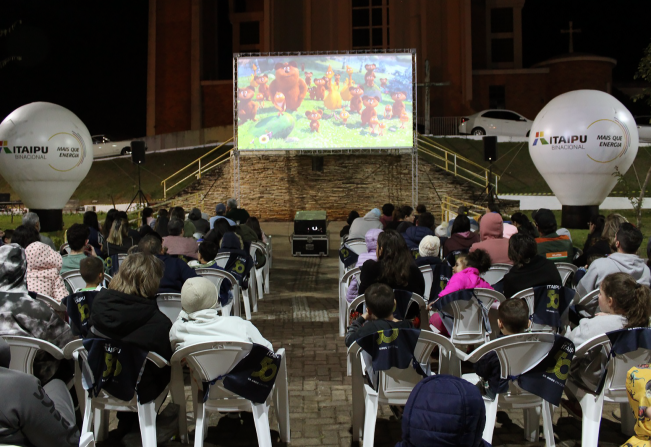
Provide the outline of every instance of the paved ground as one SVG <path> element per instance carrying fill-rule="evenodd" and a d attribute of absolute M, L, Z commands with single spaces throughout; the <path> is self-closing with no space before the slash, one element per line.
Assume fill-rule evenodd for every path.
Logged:
<path fill-rule="evenodd" d="M 330 226 L 331 235 L 330 256 L 326 258 L 292 257 L 289 236 L 292 231 L 292 224 L 280 223 L 268 223 L 262 226 L 266 232 L 273 235 L 274 257 L 270 283 L 272 292 L 259 303 L 259 312 L 253 315 L 253 321 L 265 337 L 272 341 L 274 348 L 285 347 L 287 356 L 290 396 L 291 446 L 336 446 L 347 447 L 351 445 L 351 380 L 346 375 L 345 345 L 338 335 L 338 316 L 337 289 L 338 273 L 337 254 L 341 224 L 335 223 Z M 212 413 L 206 446 L 245 446 L 258 445 L 252 419 L 245 416 L 241 421 Z M 497 446 L 526 445 L 545 445 L 544 441 L 529 444 L 523 441 L 522 411 L 510 411 L 498 417 L 493 442 Z M 375 446 L 394 446 L 401 438 L 401 425 L 392 415 L 388 407 L 381 407 L 378 415 L 375 440 Z M 557 445 L 568 446 L 580 445 L 581 424 L 557 408 L 554 419 Z M 601 426 L 600 446 L 619 446 L 628 439 L 620 433 L 620 424 L 613 419 L 610 413 L 616 406 L 607 404 Z M 275 446 L 278 441 L 277 424 L 272 411 L 271 424 Z M 163 423 L 161 429 L 174 428 L 173 424 Z M 121 445 L 104 441 L 101 446 Z M 164 445 L 179 445 L 177 440 Z M 134 433 L 130 438 L 138 440 L 139 436 Z M 113 418 L 111 428 L 116 426 Z"/>

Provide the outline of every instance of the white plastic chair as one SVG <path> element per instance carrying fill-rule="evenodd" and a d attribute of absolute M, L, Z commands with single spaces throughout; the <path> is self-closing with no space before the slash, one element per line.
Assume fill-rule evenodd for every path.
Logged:
<path fill-rule="evenodd" d="M 348 303 L 346 297 L 348 288 L 353 277 L 356 277 L 359 285 L 361 269 L 358 266 L 347 271 L 340 280 L 339 285 L 339 334 L 342 338 L 345 334 L 345 331 L 348 324 L 348 315 L 347 311 Z"/>
<path fill-rule="evenodd" d="M 525 299 L 529 308 L 530 317 L 534 312 L 534 288 L 528 288 L 517 293 L 510 298 L 515 300 L 516 298 Z M 535 323 L 532 320 L 531 325 L 531 332 L 549 332 L 553 333 L 558 332 L 562 330 L 562 328 L 556 328 L 546 325 Z M 575 296 L 576 299 L 576 293 Z"/>
<path fill-rule="evenodd" d="M 85 433 L 85 434 L 81 436 L 80 441 L 79 447 L 95 447 L 94 437 L 92 433 Z"/>
<path fill-rule="evenodd" d="M 97 397 L 91 398 L 88 392 L 85 393 L 85 405 L 81 432 L 82 436 L 91 432 L 91 422 L 93 423 L 95 439 L 99 441 L 105 440 L 108 434 L 109 412 L 111 410 L 126 412 L 137 412 L 140 426 L 141 438 L 143 447 L 157 447 L 156 428 L 156 420 L 157 412 L 165 399 L 169 390 L 168 385 L 155 400 L 144 404 L 139 403 L 135 392 L 131 401 L 123 401 L 112 396 L 103 389 Z M 149 352 L 145 362 L 151 362 L 159 368 L 169 366 L 168 362 L 157 353 Z M 83 347 L 75 351 L 83 363 L 87 363 L 87 352 Z"/>
<path fill-rule="evenodd" d="M 502 263 L 497 263 L 490 266 L 488 271 L 480 275 L 485 281 L 492 285 L 496 284 L 498 282 L 509 272 L 513 265 Z"/>
<path fill-rule="evenodd" d="M 345 241 L 346 246 L 358 255 L 363 253 L 367 253 L 368 251 L 365 240 L 364 238 L 356 238 Z M 341 279 L 346 272 L 344 265 L 339 258 L 339 278 Z M 339 249 L 343 248 L 343 243 L 342 245 Z M 348 268 L 355 267 L 352 266 Z"/>
<path fill-rule="evenodd" d="M 570 378 L 565 386 L 578 398 L 582 411 L 582 437 L 581 446 L 588 447 L 597 447 L 603 407 L 603 402 L 620 403 L 622 433 L 632 437 L 636 418 L 629 405 L 626 385 L 628 369 L 639 365 L 651 363 L 651 351 L 644 349 L 639 349 L 635 351 L 613 357 L 608 364 L 604 386 L 600 394 L 593 394 L 576 385 Z M 577 347 L 574 357 L 572 362 L 578 362 L 586 358 L 590 359 L 594 354 L 589 351 L 603 349 L 609 355 L 612 345 L 606 333 L 592 338 Z"/>
<path fill-rule="evenodd" d="M 518 375 L 528 370 L 539 363 L 550 351 L 554 343 L 555 335 L 547 333 L 527 333 L 503 337 L 485 344 L 481 346 L 461 360 L 475 363 L 488 352 L 494 351 L 499 358 L 501 370 L 501 378 L 505 379 L 512 375 Z M 518 386 L 516 382 L 509 382 L 509 389 L 507 393 L 497 395 L 494 402 L 484 396 L 484 401 L 486 408 L 486 422 L 483 435 L 484 440 L 491 444 L 495 424 L 497 408 L 505 408 L 522 409 L 524 414 L 524 429 L 525 439 L 530 442 L 538 442 L 540 413 L 542 410 L 543 422 L 543 429 L 547 446 L 553 447 L 555 444 L 553 430 L 553 406 L 543 399 L 524 390 Z M 477 378 L 476 374 L 465 374 L 461 377 L 475 383 Z"/>
<path fill-rule="evenodd" d="M 124 260 L 125 260 L 128 255 L 129 254 L 122 253 L 118 254 L 118 270 L 119 268 Z"/>
<path fill-rule="evenodd" d="M 559 262 L 554 264 L 558 271 L 561 276 L 563 286 L 566 286 L 566 283 L 571 276 L 577 272 L 578 268 L 574 264 L 563 262 Z"/>
<path fill-rule="evenodd" d="M 54 310 L 60 312 L 65 312 L 66 310 L 66 306 L 65 306 L 61 303 L 57 301 L 53 298 L 49 296 L 38 293 L 36 293 L 36 295 L 35 299 L 42 302 L 46 304 Z"/>
<path fill-rule="evenodd" d="M 33 375 L 33 365 L 35 357 L 38 351 L 44 351 L 51 355 L 54 359 L 59 360 L 65 359 L 63 351 L 53 344 L 44 340 L 30 337 L 11 335 L 3 335 L 2 338 L 10 345 L 11 357 L 9 369 L 19 371 L 28 374 Z"/>
<path fill-rule="evenodd" d="M 264 266 L 257 270 L 254 266 L 252 269 L 252 273 L 255 269 L 255 274 L 254 274 L 257 287 L 257 299 L 262 301 L 264 292 L 263 288 L 265 272 Z M 255 262 L 256 250 L 260 250 L 264 254 L 267 259 L 268 255 L 266 248 L 264 244 L 260 242 L 251 242 L 251 256 Z M 267 289 L 267 293 L 269 293 Z"/>
<path fill-rule="evenodd" d="M 405 405 L 412 390 L 423 377 L 410 367 L 405 369 L 392 368 L 386 371 L 377 372 L 377 382 L 378 386 L 376 390 L 364 380 L 364 366 L 359 345 L 355 341 L 348 350 L 348 358 L 352 365 L 352 399 L 353 403 L 352 432 L 354 442 L 359 442 L 360 437 L 364 438 L 362 446 L 367 447 L 373 446 L 377 412 L 379 404 L 394 405 Z M 414 352 L 414 357 L 426 373 L 429 371 L 430 356 L 435 347 L 439 347 L 439 374 L 449 374 L 459 377 L 460 373 L 460 361 L 456 355 L 455 348 L 446 337 L 427 331 L 421 331 L 419 339 Z"/>
<path fill-rule="evenodd" d="M 173 324 L 176 321 L 182 309 L 181 300 L 181 293 L 161 293 L 156 296 L 156 299 L 159 310 L 167 316 Z"/>
<path fill-rule="evenodd" d="M 230 316 L 231 312 L 236 316 L 241 316 L 240 303 L 240 290 L 239 285 L 235 277 L 230 273 L 225 271 L 212 268 L 198 268 L 194 271 L 199 275 L 211 281 L 217 289 L 217 293 L 219 294 L 222 282 L 227 278 L 231 284 L 231 289 L 233 297 L 232 301 L 225 306 L 219 306 L 222 316 Z M 245 300 L 245 311 L 247 302 Z M 249 316 L 247 319 L 250 319 L 250 311 Z"/>
<path fill-rule="evenodd" d="M 68 243 L 64 243 L 60 248 L 58 253 L 65 252 L 65 255 L 69 255 L 71 252 L 72 251 Z"/>
<path fill-rule="evenodd" d="M 432 286 L 433 282 L 433 272 L 430 265 L 424 265 L 419 267 L 419 269 L 423 275 L 425 282 L 425 290 L 423 298 L 427 301 L 429 300 Z"/>
<path fill-rule="evenodd" d="M 450 340 L 455 346 L 460 345 L 479 345 L 490 341 L 491 332 L 488 332 L 484 323 L 484 315 L 479 303 L 474 298 L 467 301 L 463 300 L 452 301 L 445 309 L 446 313 L 451 314 L 454 319 L 451 330 L 447 327 L 451 335 Z M 502 302 L 506 299 L 503 294 L 491 289 L 474 288 L 475 295 L 485 309 L 489 311 L 494 302 Z"/>
<path fill-rule="evenodd" d="M 61 274 L 61 276 L 65 283 L 69 286 L 73 293 L 77 291 L 86 287 L 86 282 L 81 276 L 80 270 L 71 270 Z M 111 275 L 104 274 L 104 285 L 108 284 L 112 279 Z"/>
<path fill-rule="evenodd" d="M 70 342 L 63 348 L 63 354 L 65 359 L 74 361 L 74 386 L 78 401 L 80 412 L 83 416 L 86 402 L 86 393 L 83 387 L 81 376 L 81 371 L 78 359 L 79 351 L 84 349 L 82 339 L 78 339 Z"/>
<path fill-rule="evenodd" d="M 234 412 L 245 411 L 252 412 L 257 433 L 259 447 L 272 447 L 268 414 L 271 399 L 273 401 L 278 421 L 281 441 L 290 443 L 289 401 L 285 351 L 283 347 L 276 352 L 282 357 L 273 390 L 266 402 L 261 404 L 254 403 L 225 389 L 220 381 L 211 387 L 209 396 L 205 403 L 199 397 L 198 382 L 207 382 L 227 373 L 250 352 L 252 344 L 247 342 L 221 341 L 200 343 L 188 346 L 175 352 L 171 359 L 172 369 L 172 394 L 175 402 L 179 402 L 179 431 L 182 442 L 187 442 L 188 438 L 182 367 L 185 362 L 193 374 L 192 391 L 195 421 L 195 447 L 203 446 L 208 418 L 206 416 L 206 411 Z"/>
<path fill-rule="evenodd" d="M 255 284 L 249 283 L 249 288 L 246 290 L 240 288 L 238 284 L 236 279 L 234 283 L 238 286 L 237 290 L 241 292 L 245 310 L 245 316 L 246 320 L 251 320 L 251 311 L 252 307 L 258 305 L 253 303 L 254 297 L 250 291 Z M 230 257 L 230 253 L 221 253 L 216 256 L 215 261 L 219 267 L 225 268 L 228 261 Z M 240 315 L 239 306 L 236 315 Z M 235 288 L 233 294 L 235 299 Z"/>

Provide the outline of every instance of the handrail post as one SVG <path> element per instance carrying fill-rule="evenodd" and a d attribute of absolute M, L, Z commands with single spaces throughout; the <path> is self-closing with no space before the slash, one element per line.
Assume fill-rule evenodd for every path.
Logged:
<path fill-rule="evenodd" d="M 454 175 L 457 176 L 457 156 L 458 155 L 454 154 Z"/>
<path fill-rule="evenodd" d="M 201 158 L 199 158 L 198 161 L 198 177 L 196 178 L 201 179 Z"/>
<path fill-rule="evenodd" d="M 166 199 L 166 194 L 167 190 L 166 185 L 166 180 L 164 180 L 163 182 L 164 196 L 165 201 Z"/>
<path fill-rule="evenodd" d="M 498 192 L 498 177 L 499 176 L 495 175 L 495 193 L 497 196 Z"/>
<path fill-rule="evenodd" d="M 449 152 L 445 151 L 445 168 L 446 172 L 449 172 L 448 161 L 448 153 Z"/>

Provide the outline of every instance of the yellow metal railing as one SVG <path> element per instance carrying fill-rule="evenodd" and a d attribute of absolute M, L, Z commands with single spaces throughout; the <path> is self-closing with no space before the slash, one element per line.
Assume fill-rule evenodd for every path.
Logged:
<path fill-rule="evenodd" d="M 418 136 L 417 140 L 419 152 L 429 156 L 435 165 L 445 171 L 483 188 L 487 188 L 492 184 L 497 195 L 498 191 L 498 184 L 500 176 L 496 174 L 490 175 L 489 169 L 450 150 L 435 141 Z"/>
<path fill-rule="evenodd" d="M 441 221 L 449 222 L 451 219 L 456 217 L 458 208 L 461 206 L 464 206 L 468 208 L 468 216 L 474 218 L 478 220 L 482 213 L 482 209 L 473 203 L 453 198 L 446 195 L 443 198 L 441 204 Z"/>
<path fill-rule="evenodd" d="M 212 149 L 205 154 L 186 166 L 182 168 L 162 181 L 161 182 L 164 194 L 164 199 L 167 199 L 167 192 L 194 176 L 196 179 L 200 179 L 202 175 L 229 160 L 232 149 L 218 156 L 209 162 L 201 161 L 233 140 L 232 138 Z M 170 182 L 189 169 L 196 166 L 195 170 L 176 182 L 172 185 L 168 187 L 168 182 Z"/>

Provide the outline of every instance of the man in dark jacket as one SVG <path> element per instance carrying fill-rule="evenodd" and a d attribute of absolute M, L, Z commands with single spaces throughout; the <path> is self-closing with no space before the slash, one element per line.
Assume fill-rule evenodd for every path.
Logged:
<path fill-rule="evenodd" d="M 208 221 L 202 218 L 202 212 L 197 208 L 193 208 L 189 214 L 188 218 L 194 225 L 197 232 L 203 234 L 203 235 L 207 234 L 210 229 L 210 225 Z"/>
<path fill-rule="evenodd" d="M 426 212 L 419 216 L 416 226 L 412 226 L 406 229 L 406 230 L 402 235 L 410 250 L 418 250 L 421 240 L 426 236 L 434 236 L 435 220 L 434 216 L 430 213 Z"/>
<path fill-rule="evenodd" d="M 560 235 L 556 233 L 557 229 L 557 223 L 554 214 L 548 209 L 538 209 L 532 216 L 541 237 L 536 239 L 538 246 L 538 254 L 545 257 L 553 262 L 571 262 L 574 256 L 574 249 L 571 241 L 569 237 L 565 235 Z"/>
<path fill-rule="evenodd" d="M 160 282 L 158 293 L 180 293 L 184 282 L 190 278 L 198 276 L 195 271 L 191 268 L 183 260 L 163 253 L 162 243 L 159 238 L 148 234 L 137 246 L 143 253 L 153 254 L 165 264 L 164 275 Z"/>
<path fill-rule="evenodd" d="M 439 446 L 476 447 L 491 447 L 482 437 L 486 421 L 485 406 L 481 395 L 477 387 L 462 379 L 448 375 L 434 375 L 424 379 L 415 386 L 409 397 L 403 413 L 402 426 L 402 442 L 397 443 L 395 447 L 422 447 Z"/>
<path fill-rule="evenodd" d="M 238 208 L 236 199 L 232 198 L 227 201 L 227 212 L 225 217 L 234 221 L 239 224 L 243 224 L 247 221 L 250 216 L 246 210 L 242 208 Z"/>

